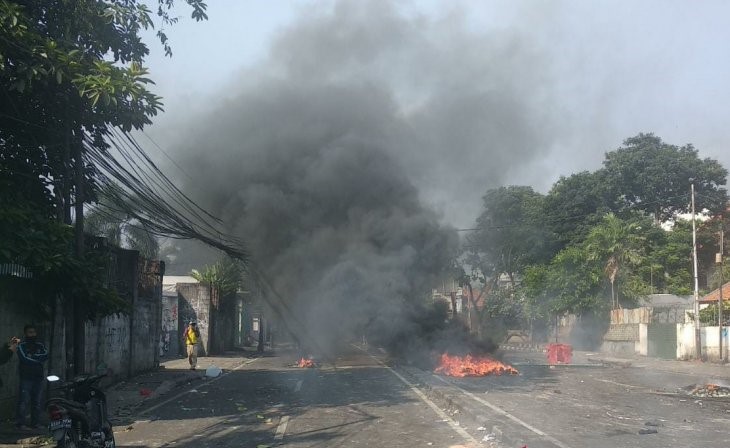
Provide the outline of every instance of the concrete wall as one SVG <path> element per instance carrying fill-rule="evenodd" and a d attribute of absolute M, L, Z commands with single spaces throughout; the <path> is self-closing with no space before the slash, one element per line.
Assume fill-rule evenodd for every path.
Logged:
<path fill-rule="evenodd" d="M 119 295 L 129 303 L 131 309 L 128 314 L 118 314 L 87 322 L 85 326 L 85 342 L 84 371 L 90 373 L 107 373 L 113 382 L 156 367 L 159 363 L 158 345 L 161 322 L 160 314 L 161 290 L 161 263 L 148 261 L 140 258 L 137 252 L 114 248 L 113 258 L 117 263 L 117 268 L 113 274 L 114 282 L 117 286 Z"/>
<path fill-rule="evenodd" d="M 211 289 L 209 286 L 200 284 L 178 283 L 176 288 L 178 293 L 178 303 L 179 314 L 178 332 L 180 340 L 189 321 L 196 321 L 199 327 L 201 334 L 200 356 L 205 356 L 210 352 L 211 318 L 212 307 L 211 298 Z M 180 350 L 185 350 L 182 346 Z"/>
<path fill-rule="evenodd" d="M 643 356 L 648 356 L 649 351 L 648 324 L 639 324 L 639 339 L 637 344 L 635 344 L 635 348 L 636 348 L 635 352 Z"/>
<path fill-rule="evenodd" d="M 125 378 L 128 374 L 130 358 L 130 322 L 128 316 L 119 314 L 105 317 L 85 324 L 85 358 L 84 371 L 91 373 L 105 373 L 113 379 Z"/>
<path fill-rule="evenodd" d="M 664 323 L 681 323 L 685 321 L 685 311 L 684 307 L 641 307 L 630 309 L 617 309 L 611 311 L 611 324 L 641 324 Z"/>
<path fill-rule="evenodd" d="M 119 297 L 130 303 L 130 314 L 113 315 L 87 322 L 84 326 L 84 361 L 81 370 L 88 373 L 107 373 L 110 377 L 109 382 L 122 379 L 157 366 L 159 362 L 157 347 L 161 325 L 160 308 L 162 275 L 164 271 L 164 263 L 142 260 L 137 252 L 112 247 L 108 249 L 107 284 L 116 290 Z M 48 322 L 38 322 L 36 315 L 24 315 L 5 306 L 0 310 L 0 343 L 12 336 L 21 336 L 24 323 L 34 323 L 38 327 L 40 339 L 50 347 L 50 358 L 47 364 L 47 371 L 62 377 L 66 375 L 68 354 L 65 333 L 66 325 L 59 298 L 54 314 L 55 318 Z M 10 417 L 13 413 L 13 408 L 17 395 L 17 358 L 13 357 L 11 361 L 0 369 L 4 385 L 0 390 L 0 417 Z M 23 300 L 22 291 L 12 291 L 11 300 Z"/>
<path fill-rule="evenodd" d="M 167 295 L 162 297 L 161 306 L 161 329 L 159 347 L 159 351 L 160 357 L 169 358 L 176 358 L 180 353 L 180 335 L 178 331 L 178 295 L 171 296 Z"/>
<path fill-rule="evenodd" d="M 677 324 L 677 359 L 683 360 L 695 358 L 695 337 L 694 326 L 691 322 L 687 324 Z M 720 338 L 718 326 L 709 326 L 707 327 L 701 327 L 701 345 L 703 357 L 711 361 L 715 361 L 719 360 L 719 344 Z M 730 353 L 728 349 L 728 344 L 730 340 L 728 336 L 728 329 L 723 327 L 723 357 L 727 360 Z"/>

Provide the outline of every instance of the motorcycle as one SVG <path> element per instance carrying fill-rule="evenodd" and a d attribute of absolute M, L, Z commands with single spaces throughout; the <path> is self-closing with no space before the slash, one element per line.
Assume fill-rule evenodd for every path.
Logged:
<path fill-rule="evenodd" d="M 61 382 L 59 377 L 52 375 L 46 378 L 51 384 L 60 383 L 51 390 L 62 392 L 59 396 L 51 398 L 47 401 L 46 407 L 50 420 L 49 429 L 58 448 L 116 448 L 112 426 L 108 418 L 106 397 L 102 390 L 98 388 L 95 384 L 106 375 L 87 375 L 79 376 L 68 382 Z"/>

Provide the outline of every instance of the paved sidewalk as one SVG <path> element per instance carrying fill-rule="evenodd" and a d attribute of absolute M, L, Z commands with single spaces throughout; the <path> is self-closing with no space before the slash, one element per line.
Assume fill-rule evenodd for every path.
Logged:
<path fill-rule="evenodd" d="M 163 361 L 158 369 L 144 373 L 127 380 L 111 385 L 106 391 L 110 416 L 112 422 L 115 426 L 123 428 L 135 422 L 135 414 L 147 405 L 152 404 L 162 397 L 177 390 L 205 379 L 205 370 L 211 366 L 217 366 L 225 372 L 233 369 L 250 359 L 259 356 L 255 351 L 247 350 L 231 351 L 223 355 L 199 358 L 197 370 L 193 371 L 189 370 L 188 358 L 177 358 Z M 45 426 L 32 431 L 20 432 L 15 429 L 11 422 L 4 422 L 0 427 L 0 448 L 11 447 L 17 448 L 24 447 L 37 447 L 48 441 L 49 436 Z"/>
<path fill-rule="evenodd" d="M 611 353 L 583 351 L 575 350 L 573 354 L 573 365 L 601 364 L 616 367 L 629 367 L 650 369 L 656 371 L 699 376 L 704 376 L 708 378 L 730 379 L 730 364 L 723 364 L 711 362 L 668 360 L 635 355 L 623 355 Z M 503 354 L 509 358 L 521 357 L 528 358 L 534 362 L 547 362 L 544 346 L 540 345 L 529 346 L 526 344 L 521 346 L 508 345 L 499 347 Z"/>
<path fill-rule="evenodd" d="M 636 355 L 637 356 L 624 356 L 608 353 L 575 351 L 574 356 L 574 362 L 595 362 L 610 365 L 643 368 L 659 371 L 691 375 L 705 375 L 710 378 L 730 379 L 730 364 L 723 364 L 690 360 L 686 361 L 674 360 L 667 360 Z"/>
<path fill-rule="evenodd" d="M 115 425 L 127 423 L 137 410 L 165 395 L 181 387 L 192 384 L 205 378 L 205 372 L 208 367 L 217 366 L 225 372 L 235 368 L 250 358 L 258 356 L 255 352 L 242 350 L 227 353 L 219 356 L 199 357 L 196 371 L 190 371 L 187 358 L 172 359 L 162 362 L 159 369 L 139 375 L 129 380 L 115 384 L 107 392 L 107 397 L 110 415 Z"/>

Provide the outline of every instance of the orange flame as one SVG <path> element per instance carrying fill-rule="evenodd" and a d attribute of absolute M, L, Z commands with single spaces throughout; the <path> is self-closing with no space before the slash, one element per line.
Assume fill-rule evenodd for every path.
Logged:
<path fill-rule="evenodd" d="M 433 372 L 454 377 L 478 376 L 511 374 L 518 374 L 519 372 L 511 366 L 505 364 L 492 358 L 485 356 L 475 356 L 467 355 L 462 357 L 458 356 L 450 356 L 447 352 L 441 355 L 439 364 Z"/>
<path fill-rule="evenodd" d="M 303 368 L 311 368 L 315 367 L 315 363 L 312 359 L 302 358 L 301 358 L 297 364 L 298 367 Z"/>

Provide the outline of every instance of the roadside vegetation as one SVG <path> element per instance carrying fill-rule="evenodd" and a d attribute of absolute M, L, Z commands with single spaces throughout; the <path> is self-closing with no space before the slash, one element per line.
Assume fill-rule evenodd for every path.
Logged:
<path fill-rule="evenodd" d="M 460 264 L 463 270 L 457 277 L 462 285 L 484 301 L 475 322 L 480 329 L 501 338 L 507 328 L 528 328 L 543 332 L 554 323 L 556 315 L 570 313 L 585 316 L 605 314 L 608 309 L 637 305 L 649 293 L 692 294 L 692 227 L 689 219 L 691 182 L 696 187 L 696 208 L 701 217 L 698 221 L 699 272 L 703 293 L 719 285 L 715 262 L 722 214 L 727 204 L 726 170 L 717 160 L 703 159 L 692 145 L 677 146 L 666 143 L 653 134 L 640 134 L 626 140 L 622 147 L 607 153 L 601 169 L 560 178 L 545 195 L 527 186 L 510 186 L 491 189 L 483 196 L 483 208 L 473 231 L 466 237 Z"/>

